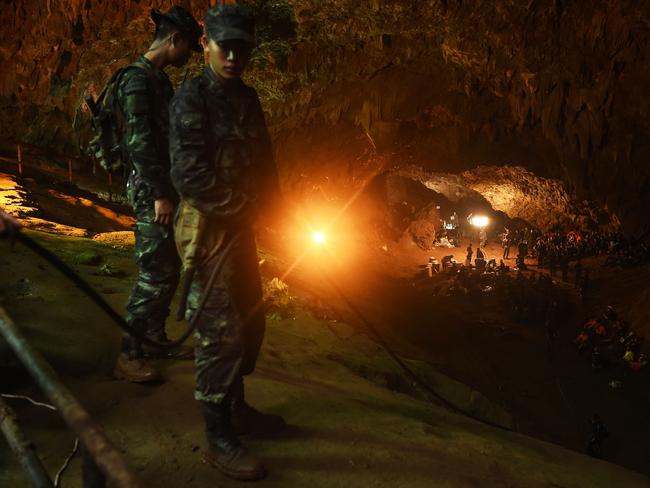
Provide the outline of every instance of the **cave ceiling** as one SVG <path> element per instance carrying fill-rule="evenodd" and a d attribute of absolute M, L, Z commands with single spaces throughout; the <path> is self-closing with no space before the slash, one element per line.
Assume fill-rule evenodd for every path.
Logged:
<path fill-rule="evenodd" d="M 424 1 L 280 0 L 271 2 L 249 0 L 259 15 L 258 44 L 246 79 L 259 91 L 276 145 L 276 153 L 284 187 L 297 193 L 328 187 L 353 190 L 377 172 L 415 166 L 427 171 L 458 174 L 482 166 L 514 166 L 560 181 L 574 197 L 594 199 L 632 230 L 647 226 L 643 209 L 649 204 L 650 110 L 650 67 L 647 57 L 649 6 L 647 2 L 601 0 L 592 2 L 495 0 L 489 1 Z M 86 94 L 97 94 L 111 73 L 146 49 L 151 38 L 150 8 L 168 8 L 173 2 L 148 1 L 52 0 L 38 2 L 15 0 L 4 2 L 0 13 L 0 118 L 4 145 L 20 141 L 70 154 L 79 153 L 88 137 L 88 116 L 82 102 Z M 200 18 L 213 1 L 177 1 Z M 202 60 L 197 57 L 190 66 L 190 76 L 200 70 Z M 171 70 L 172 79 L 179 84 L 185 70 Z"/>

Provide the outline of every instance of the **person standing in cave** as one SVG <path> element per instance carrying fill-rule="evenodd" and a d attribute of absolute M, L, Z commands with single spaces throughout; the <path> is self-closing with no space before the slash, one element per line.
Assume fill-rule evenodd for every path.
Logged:
<path fill-rule="evenodd" d="M 481 227 L 479 230 L 479 246 L 482 247 L 486 247 L 487 245 L 487 232 L 485 228 Z"/>
<path fill-rule="evenodd" d="M 244 376 L 253 373 L 265 331 L 265 320 L 254 228 L 259 212 L 263 210 L 269 217 L 278 216 L 282 201 L 270 140 L 257 92 L 240 80 L 254 46 L 254 22 L 251 11 L 243 5 L 227 4 L 210 8 L 205 19 L 206 36 L 202 42 L 210 60 L 202 74 L 185 84 L 175 95 L 170 106 L 170 132 L 171 178 L 181 200 L 175 223 L 176 240 L 186 273 L 194 270 L 188 301 L 188 318 L 196 321 L 195 356 L 197 383 L 194 396 L 200 403 L 205 423 L 208 449 L 203 456 L 204 461 L 230 477 L 243 480 L 262 479 L 266 473 L 262 463 L 242 446 L 236 435 L 246 432 L 266 433 L 279 430 L 285 425 L 281 417 L 263 414 L 247 404 L 244 395 Z"/>
<path fill-rule="evenodd" d="M 486 265 L 486 261 L 485 256 L 481 248 L 482 247 L 477 247 L 476 253 L 475 266 L 476 270 L 482 272 L 485 270 Z"/>
<path fill-rule="evenodd" d="M 479 260 L 485 260 L 485 255 L 481 247 L 478 247 L 476 251 L 476 259 Z"/>
<path fill-rule="evenodd" d="M 598 414 L 595 413 L 587 420 L 591 427 L 591 431 L 587 443 L 586 451 L 588 455 L 597 458 L 602 458 L 603 452 L 603 445 L 609 434 L 609 433 L 605 425 L 600 418 Z"/>
<path fill-rule="evenodd" d="M 182 7 L 175 6 L 165 13 L 153 9 L 151 15 L 156 26 L 154 41 L 146 52 L 123 70 L 118 81 L 117 98 L 124 115 L 125 129 L 123 145 L 125 156 L 130 172 L 127 182 L 127 197 L 135 212 L 135 259 L 138 266 L 138 274 L 127 304 L 127 321 L 134 329 L 160 342 L 168 341 L 165 331 L 165 321 L 169 314 L 169 307 L 178 283 L 180 264 L 173 240 L 172 217 L 178 199 L 169 177 L 169 104 L 174 92 L 171 82 L 163 69 L 170 64 L 179 68 L 188 62 L 193 50 L 201 52 L 199 40 L 203 32 L 194 17 Z M 142 346 L 137 339 L 125 333 L 114 371 L 116 378 L 134 382 L 158 381 L 161 376 L 158 370 L 146 361 Z"/>
<path fill-rule="evenodd" d="M 511 244 L 508 233 L 507 228 L 506 231 L 504 235 L 502 240 L 503 254 L 503 259 L 505 260 L 509 259 L 509 255 Z"/>
<path fill-rule="evenodd" d="M 473 250 L 471 241 L 466 249 L 466 261 L 465 263 L 467 267 L 471 267 L 471 263 L 473 254 Z"/>
<path fill-rule="evenodd" d="M 518 252 L 516 260 L 516 264 L 517 268 L 525 270 L 527 267 L 525 264 L 525 259 L 528 253 L 528 246 L 527 241 L 521 240 L 518 245 Z"/>

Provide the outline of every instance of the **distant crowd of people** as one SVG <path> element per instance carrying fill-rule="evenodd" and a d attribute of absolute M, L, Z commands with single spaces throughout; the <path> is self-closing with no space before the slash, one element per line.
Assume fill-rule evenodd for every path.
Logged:
<path fill-rule="evenodd" d="M 484 296 L 492 297 L 510 314 L 513 320 L 526 323 L 547 322 L 555 324 L 554 315 L 558 305 L 559 295 L 551 277 L 547 274 L 534 272 L 525 276 L 520 269 L 514 271 L 501 259 L 497 265 L 496 259 L 485 260 L 485 254 L 479 246 L 476 250 L 476 258 L 472 264 L 470 245 L 468 249 L 468 255 L 464 263 L 459 263 L 450 255 L 443 257 L 441 265 L 433 257 L 428 266 L 433 268 L 433 273 L 440 272 L 449 274 L 451 279 L 440 283 L 435 293 L 451 296 L 466 296 L 474 303 L 480 303 Z"/>
<path fill-rule="evenodd" d="M 569 265 L 572 261 L 580 262 L 584 258 L 601 255 L 608 255 L 604 265 L 619 265 L 624 266 L 641 264 L 650 259 L 650 251 L 647 240 L 642 236 L 634 238 L 627 237 L 621 232 L 578 231 L 541 233 L 538 229 L 527 228 L 520 230 L 511 231 L 506 228 L 501 235 L 503 250 L 503 259 L 510 259 L 510 251 L 513 246 L 520 252 L 523 244 L 527 252 L 525 256 L 537 259 L 538 267 L 548 269 L 553 275 L 559 270 L 563 273 L 563 280 L 567 281 Z"/>
<path fill-rule="evenodd" d="M 650 250 L 646 239 L 642 237 L 630 238 L 619 232 L 575 231 L 542 233 L 536 229 L 526 228 L 509 232 L 507 228 L 501 235 L 504 260 L 511 259 L 511 248 L 516 247 L 516 269 L 526 269 L 525 258 L 536 259 L 538 268 L 547 269 L 553 278 L 559 273 L 563 282 L 572 281 L 575 288 L 583 298 L 591 284 L 590 270 L 582 264 L 584 258 L 602 255 L 608 256 L 602 266 L 629 266 L 642 264 L 650 258 Z"/>

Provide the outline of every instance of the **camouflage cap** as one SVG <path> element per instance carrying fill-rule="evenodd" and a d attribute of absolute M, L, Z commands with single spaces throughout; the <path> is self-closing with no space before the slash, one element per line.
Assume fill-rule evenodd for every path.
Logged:
<path fill-rule="evenodd" d="M 254 35 L 255 25 L 254 18 L 251 10 L 247 6 L 235 4 L 223 4 L 210 8 L 207 13 L 205 19 L 206 30 L 209 38 L 217 42 L 236 39 L 245 41 L 255 45 L 255 39 Z"/>
<path fill-rule="evenodd" d="M 179 6 L 174 6 L 167 11 L 163 13 L 156 9 L 151 9 L 151 17 L 156 25 L 163 19 L 165 19 L 175 25 L 184 36 L 191 42 L 193 51 L 202 52 L 202 49 L 199 43 L 199 40 L 203 33 L 201 28 L 196 20 L 190 12 Z"/>

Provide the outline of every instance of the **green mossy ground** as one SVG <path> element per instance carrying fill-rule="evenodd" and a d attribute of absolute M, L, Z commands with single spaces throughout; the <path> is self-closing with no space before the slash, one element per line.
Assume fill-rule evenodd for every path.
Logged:
<path fill-rule="evenodd" d="M 316 319 L 308 310 L 308 304 L 299 302 L 285 319 L 269 320 L 266 339 L 256 373 L 247 381 L 249 402 L 266 411 L 282 415 L 291 427 L 273 439 L 251 438 L 244 441 L 265 460 L 270 474 L 264 486 L 310 486 L 571 487 L 650 486 L 647 477 L 514 433 L 490 427 L 424 401 L 388 355 L 359 331 L 343 323 Z M 0 288 L 6 309 L 53 365 L 120 449 L 146 486 L 240 486 L 199 462 L 205 446 L 198 407 L 192 396 L 194 377 L 192 361 L 160 361 L 166 381 L 158 386 L 135 385 L 113 380 L 110 374 L 121 335 L 113 325 L 54 270 L 18 245 L 12 252 L 2 242 Z M 135 273 L 130 246 L 115 247 L 83 239 L 32 233 L 28 234 L 55 251 L 121 311 Z M 17 401 L 11 401 L 30 438 L 34 440 L 50 473 L 56 471 L 74 440 L 54 413 Z M 470 408 L 474 401 L 474 413 L 486 408 L 493 417 L 499 413 L 477 394 L 440 374 L 424 363 L 408 362 L 443 395 Z M 6 347 L 2 349 L 2 391 L 43 398 L 8 357 Z M 0 486 L 28 486 L 5 445 L 0 448 Z M 80 486 L 80 461 L 76 457 L 64 478 L 64 487 Z M 99 269 L 105 262 L 124 272 L 122 277 L 102 276 Z M 78 264 L 78 256 L 92 252 L 102 258 L 96 265 Z M 170 333 L 176 336 L 186 324 L 173 322 Z"/>

